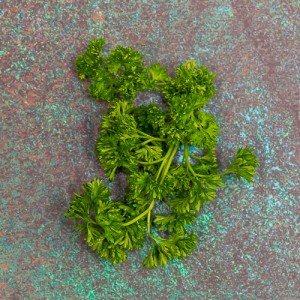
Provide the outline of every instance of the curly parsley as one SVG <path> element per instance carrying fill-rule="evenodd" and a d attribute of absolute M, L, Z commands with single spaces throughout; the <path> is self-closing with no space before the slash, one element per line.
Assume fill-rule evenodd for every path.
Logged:
<path fill-rule="evenodd" d="M 109 179 L 113 182 L 116 172 L 122 171 L 127 174 L 129 183 L 124 201 L 112 201 L 109 189 L 98 178 L 83 186 L 83 195 L 75 194 L 65 217 L 74 219 L 76 230 L 84 233 L 87 244 L 103 258 L 117 264 L 125 261 L 129 250 L 140 248 L 144 243 L 147 235 L 152 241 L 153 247 L 144 261 L 144 266 L 152 268 L 165 265 L 174 258 L 182 259 L 193 251 L 197 245 L 195 232 L 188 229 L 205 203 L 214 199 L 218 188 L 224 186 L 225 176 L 230 173 L 251 182 L 259 163 L 251 148 L 239 149 L 231 165 L 227 170 L 219 172 L 215 151 L 219 128 L 213 116 L 203 110 L 206 104 L 216 94 L 213 82 L 215 75 L 206 68 L 191 60 L 177 67 L 175 77 L 169 76 L 167 70 L 159 64 L 144 67 L 143 56 L 132 49 L 119 46 L 106 57 L 101 54 L 105 41 L 101 39 L 92 40 L 84 54 L 78 56 L 76 63 L 79 78 L 89 80 L 89 93 L 94 99 L 107 101 L 111 104 L 101 123 L 101 130 L 97 141 L 96 154 Z M 163 110 L 153 103 L 135 108 L 134 99 L 137 92 L 143 90 L 156 90 L 161 92 L 168 109 Z M 154 207 L 162 202 L 168 206 L 169 212 L 165 214 L 154 214 Z M 176 163 L 174 159 L 179 149 L 183 150 L 182 159 Z M 198 154 L 193 153 L 192 147 L 200 150 Z"/>

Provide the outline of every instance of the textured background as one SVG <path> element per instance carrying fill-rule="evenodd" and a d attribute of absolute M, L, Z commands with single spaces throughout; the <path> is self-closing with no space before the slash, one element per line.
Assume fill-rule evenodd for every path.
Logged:
<path fill-rule="evenodd" d="M 1 116 L 2 120 L 1 143 L 0 299 L 280 299 L 300 299 L 299 244 L 299 105 L 299 1 L 295 0 L 218 0 L 95 1 L 21 1 L 9 0 L 1 3 Z M 261 164 L 254 185 L 231 179 L 230 185 L 219 193 L 215 203 L 207 205 L 196 223 L 196 230 L 199 235 L 199 245 L 194 254 L 182 261 L 172 263 L 167 267 L 153 270 L 143 269 L 141 263 L 148 249 L 130 254 L 127 262 L 119 266 L 113 266 L 88 249 L 82 237 L 75 235 L 70 221 L 64 221 L 64 214 L 74 191 L 80 192 L 81 183 L 105 175 L 93 155 L 100 117 L 108 105 L 94 102 L 89 97 L 83 84 L 77 78 L 74 66 L 76 56 L 83 52 L 90 39 L 104 37 L 112 48 L 118 44 L 135 48 L 143 53 L 148 63 L 160 62 L 171 71 L 179 64 L 188 59 L 196 59 L 218 74 L 216 79 L 217 95 L 208 107 L 223 128 L 217 150 L 221 166 L 226 167 L 238 147 L 249 145 L 255 148 Z"/>

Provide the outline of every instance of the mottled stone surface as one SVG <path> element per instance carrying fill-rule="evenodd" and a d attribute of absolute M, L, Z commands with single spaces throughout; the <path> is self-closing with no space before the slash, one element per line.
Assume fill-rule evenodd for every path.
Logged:
<path fill-rule="evenodd" d="M 54 1 L 10 0 L 1 3 L 1 140 L 0 299 L 274 299 L 279 300 L 300 299 L 299 244 L 299 106 L 299 0 L 231 0 L 111 1 L 61 0 Z M 95 142 L 102 113 L 108 108 L 106 104 L 93 102 L 87 95 L 85 87 L 77 78 L 74 66 L 75 57 L 84 50 L 89 40 L 101 36 L 109 41 L 109 48 L 118 45 L 131 46 L 144 54 L 148 63 L 160 62 L 172 72 L 176 65 L 188 59 L 195 59 L 219 74 L 216 79 L 217 95 L 209 106 L 222 128 L 218 151 L 221 167 L 226 167 L 238 147 L 249 145 L 255 147 L 260 163 L 255 183 L 251 185 L 231 179 L 228 187 L 219 192 L 216 202 L 205 206 L 196 224 L 196 231 L 199 235 L 199 245 L 194 254 L 180 262 L 172 262 L 168 267 L 152 270 L 145 269 L 140 265 L 148 247 L 130 254 L 127 262 L 119 266 L 113 266 L 88 249 L 82 237 L 75 235 L 70 221 L 64 221 L 64 214 L 74 191 L 79 191 L 82 183 L 105 175 L 94 155 Z"/>

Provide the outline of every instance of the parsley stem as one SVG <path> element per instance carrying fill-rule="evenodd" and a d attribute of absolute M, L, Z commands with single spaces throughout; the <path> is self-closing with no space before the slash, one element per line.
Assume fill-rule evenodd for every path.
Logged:
<path fill-rule="evenodd" d="M 153 199 L 152 202 L 151 202 L 149 207 L 145 211 L 135 218 L 128 222 L 123 224 L 123 226 L 128 226 L 136 222 L 143 217 L 149 213 L 147 212 L 151 212 L 152 208 L 153 209 L 155 202 Z"/>
<path fill-rule="evenodd" d="M 168 158 L 170 155 L 172 151 L 172 147 L 170 147 L 167 152 L 167 153 L 164 158 L 162 164 L 161 164 L 159 169 L 156 175 L 156 179 L 157 181 L 159 177 L 162 170 L 164 166 L 168 160 Z"/>
<path fill-rule="evenodd" d="M 192 153 L 189 153 L 190 156 L 200 161 L 201 159 L 202 158 Z"/>
<path fill-rule="evenodd" d="M 221 176 L 223 176 L 229 174 L 229 172 L 225 171 L 222 172 L 218 174 Z"/>
<path fill-rule="evenodd" d="M 152 139 L 153 138 L 156 138 L 154 137 L 143 132 L 144 131 L 137 130 L 137 134 L 138 132 L 142 137 L 143 135 L 145 139 L 145 137 L 150 138 Z M 161 139 L 164 140 L 165 142 L 165 139 Z"/>
<path fill-rule="evenodd" d="M 186 143 L 184 146 L 184 156 L 186 163 L 187 169 L 191 172 L 193 176 L 197 177 L 201 177 L 202 178 L 210 175 L 205 175 L 197 174 L 192 167 L 192 166 L 189 160 L 189 155 L 188 146 Z"/>
<path fill-rule="evenodd" d="M 153 141 L 165 141 L 165 139 L 157 138 L 149 138 L 149 139 L 141 143 L 141 145 L 145 145 Z M 143 137 L 141 138 L 145 138 L 147 137 Z"/>
<path fill-rule="evenodd" d="M 155 241 L 156 241 L 156 238 L 152 236 L 154 235 L 151 234 L 151 213 L 152 209 L 148 211 L 147 220 L 147 230 L 149 237 Z M 153 209 L 153 206 L 152 207 Z"/>
<path fill-rule="evenodd" d="M 168 159 L 164 169 L 162 175 L 160 183 L 162 184 L 167 174 L 172 162 L 175 155 L 177 151 L 180 144 L 179 142 L 177 143 L 172 147 L 170 147 L 171 149 L 171 153 Z"/>
<path fill-rule="evenodd" d="M 160 159 L 155 161 L 145 162 L 141 161 L 137 161 L 137 163 L 145 165 L 149 165 L 158 163 L 164 160 L 164 158 L 162 158 Z"/>
<path fill-rule="evenodd" d="M 188 146 L 186 143 L 184 146 L 184 155 L 186 163 L 186 165 L 189 171 L 196 177 L 197 175 L 193 169 L 191 165 L 189 159 L 189 155 Z"/>
<path fill-rule="evenodd" d="M 231 169 L 229 167 L 228 169 L 218 174 L 221 176 L 223 176 L 228 174 L 233 173 Z"/>

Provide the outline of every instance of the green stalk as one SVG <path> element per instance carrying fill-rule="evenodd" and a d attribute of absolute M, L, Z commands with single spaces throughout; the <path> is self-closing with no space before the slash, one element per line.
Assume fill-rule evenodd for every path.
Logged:
<path fill-rule="evenodd" d="M 136 222 L 143 217 L 149 213 L 147 212 L 151 212 L 152 208 L 153 209 L 155 202 L 153 199 L 152 202 L 151 201 L 150 205 L 147 210 L 146 210 L 138 216 L 132 220 L 128 222 L 123 224 L 123 226 L 128 226 Z"/>
<path fill-rule="evenodd" d="M 228 174 L 233 173 L 231 169 L 229 167 L 228 169 L 218 174 L 221 176 L 223 176 Z"/>
<path fill-rule="evenodd" d="M 177 143 L 172 147 L 172 146 L 170 147 L 171 151 L 170 155 L 164 168 L 161 179 L 160 183 L 162 184 L 167 174 L 172 162 L 175 155 L 177 151 L 180 144 L 179 142 Z"/>
<path fill-rule="evenodd" d="M 156 242 L 157 240 L 151 233 L 151 213 L 152 209 L 148 211 L 147 220 L 147 228 L 148 236 L 153 240 Z"/>
<path fill-rule="evenodd" d="M 199 157 L 196 155 L 192 153 L 189 153 L 190 156 L 200 161 L 201 159 L 201 157 Z"/>
<path fill-rule="evenodd" d="M 136 132 L 140 134 L 140 138 L 142 136 L 152 139 L 153 138 L 156 138 L 148 134 L 144 133 L 144 132 L 137 129 L 136 131 L 138 131 Z M 165 140 L 164 138 L 163 140 Z"/>
<path fill-rule="evenodd" d="M 175 155 L 180 144 L 179 142 L 169 148 L 165 157 L 157 161 L 153 162 L 143 163 L 146 164 L 157 163 L 161 161 L 162 161 L 161 165 L 156 175 L 156 180 L 158 179 L 162 171 L 163 171 L 160 183 L 164 183 L 163 182 L 171 165 L 173 159 Z M 136 222 L 142 218 L 147 215 L 147 232 L 150 238 L 156 242 L 161 239 L 159 239 L 155 238 L 151 233 L 151 213 L 153 208 L 155 204 L 155 200 L 152 200 L 152 201 L 147 209 L 142 213 L 138 216 L 132 220 L 128 222 L 123 224 L 123 226 L 128 226 Z M 144 162 L 140 162 L 138 163 L 142 163 Z"/>
<path fill-rule="evenodd" d="M 190 162 L 189 159 L 189 155 L 188 146 L 186 143 L 184 146 L 184 156 L 186 163 L 187 169 L 191 172 L 193 176 L 197 177 L 201 177 L 202 178 L 210 175 L 205 175 L 197 174 L 192 167 Z"/>
<path fill-rule="evenodd" d="M 149 165 L 158 163 L 164 160 L 164 158 L 162 158 L 160 159 L 155 161 L 145 162 L 141 161 L 137 161 L 137 163 L 145 165 Z"/>
<path fill-rule="evenodd" d="M 166 141 L 166 139 L 155 137 L 153 137 L 149 135 L 142 136 L 144 135 L 135 134 L 137 135 L 134 135 L 126 137 L 128 139 L 133 138 L 148 139 L 142 143 L 141 144 L 143 145 L 148 143 L 152 141 Z"/>
<path fill-rule="evenodd" d="M 162 161 L 161 165 L 156 175 L 156 181 L 159 177 L 163 169 L 163 172 L 162 177 L 160 183 L 162 183 L 169 169 L 172 162 L 173 158 L 176 153 L 179 146 L 179 143 L 175 144 L 177 145 L 172 146 L 169 148 L 167 153 L 163 159 L 161 159 Z M 150 238 L 156 242 L 159 240 L 163 240 L 160 238 L 158 239 L 154 237 L 151 233 L 151 213 L 154 206 L 155 202 L 153 199 L 148 209 L 141 214 L 141 215 L 129 222 L 124 224 L 123 226 L 127 226 L 133 223 L 147 214 L 147 231 Z"/>
<path fill-rule="evenodd" d="M 196 174 L 193 169 L 191 165 L 189 160 L 189 156 L 188 145 L 186 144 L 184 144 L 184 156 L 186 163 L 187 168 L 196 178 Z"/>
<path fill-rule="evenodd" d="M 168 150 L 168 151 L 163 160 L 162 164 L 161 164 L 159 169 L 156 175 L 156 179 L 157 181 L 159 177 L 161 172 L 162 171 L 164 166 L 168 161 L 168 159 L 172 151 L 172 147 L 171 146 Z"/>
<path fill-rule="evenodd" d="M 151 139 L 150 137 L 136 136 L 140 138 L 145 138 L 143 139 L 147 138 L 148 140 L 143 142 L 143 143 L 140 144 L 143 145 L 144 145 L 150 142 L 155 141 L 166 141 L 166 139 L 152 137 Z"/>

